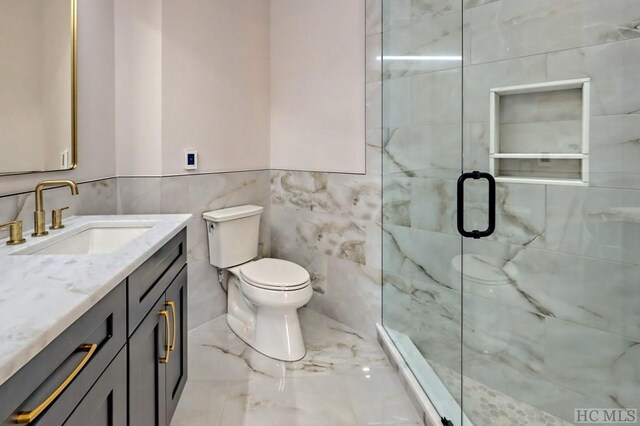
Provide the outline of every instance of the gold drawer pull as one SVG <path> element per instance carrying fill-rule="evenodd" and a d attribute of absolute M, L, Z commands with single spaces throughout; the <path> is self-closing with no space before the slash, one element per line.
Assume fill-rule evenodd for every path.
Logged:
<path fill-rule="evenodd" d="M 86 354 L 81 361 L 66 379 L 59 385 L 55 391 L 38 406 L 33 410 L 26 412 L 21 412 L 15 415 L 14 420 L 16 424 L 27 424 L 33 421 L 44 411 L 48 408 L 51 404 L 68 386 L 81 371 L 86 364 L 87 364 L 94 354 L 98 346 L 97 344 L 84 344 L 79 347 L 79 351 L 86 352 Z"/>
<path fill-rule="evenodd" d="M 170 341 L 171 337 L 170 336 L 170 325 L 169 314 L 167 310 L 163 310 L 159 312 L 160 316 L 164 317 L 165 321 L 166 329 L 166 334 L 165 338 L 166 342 L 166 356 L 159 359 L 160 363 L 165 364 L 169 363 L 170 357 L 171 348 Z"/>
<path fill-rule="evenodd" d="M 165 306 L 169 306 L 171 308 L 173 320 L 173 337 L 172 342 L 170 346 L 170 350 L 173 351 L 175 350 L 176 341 L 177 333 L 177 325 L 176 306 L 175 302 L 171 301 L 167 301 Z"/>

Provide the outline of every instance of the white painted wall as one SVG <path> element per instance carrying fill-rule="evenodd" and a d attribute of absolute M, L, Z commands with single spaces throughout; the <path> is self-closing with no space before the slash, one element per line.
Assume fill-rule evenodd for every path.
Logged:
<path fill-rule="evenodd" d="M 33 189 L 38 181 L 45 179 L 67 178 L 82 181 L 115 176 L 115 108 L 114 95 L 115 91 L 114 80 L 114 18 L 113 0 L 79 0 L 79 46 L 78 110 L 79 164 L 78 169 L 71 171 L 0 177 L 0 195 Z"/>
<path fill-rule="evenodd" d="M 199 154 L 199 172 L 231 171 L 269 168 L 270 155 L 269 132 L 269 1 L 261 0 L 163 0 L 163 83 L 162 100 L 163 174 L 184 174 L 183 155 L 185 148 L 197 149 Z"/>
<path fill-rule="evenodd" d="M 0 177 L 0 194 L 32 189 L 38 180 L 56 178 L 70 178 L 80 181 L 115 176 L 183 174 L 183 149 L 194 148 L 200 152 L 200 172 L 277 168 L 364 173 L 364 1 L 356 0 L 244 0 L 142 0 L 79 0 L 79 167 L 75 171 L 29 175 Z"/>
<path fill-rule="evenodd" d="M 117 175 L 122 176 L 145 175 L 162 175 L 162 2 L 155 0 L 115 0 L 115 76 Z"/>
<path fill-rule="evenodd" d="M 199 173 L 269 168 L 270 155 L 269 142 L 269 2 L 262 0 L 142 0 L 134 2 L 127 0 L 116 0 L 116 40 L 117 174 L 125 176 L 184 174 L 184 149 L 196 149 L 199 154 Z"/>
<path fill-rule="evenodd" d="M 41 170 L 43 166 L 42 148 L 43 142 L 43 127 L 41 109 L 41 97 L 40 72 L 42 65 L 42 12 L 41 3 L 34 1 L 20 1 L 16 2 L 4 1 L 0 3 L 0 55 L 2 63 L 0 67 L 0 82 L 11 82 L 11 84 L 0 84 L 0 170 L 8 171 Z"/>
<path fill-rule="evenodd" d="M 365 173 L 365 0 L 271 0 L 271 166 L 275 169 Z"/>

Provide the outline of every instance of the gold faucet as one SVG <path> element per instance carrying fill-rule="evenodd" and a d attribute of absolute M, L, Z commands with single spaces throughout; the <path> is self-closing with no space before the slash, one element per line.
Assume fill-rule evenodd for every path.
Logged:
<path fill-rule="evenodd" d="M 53 180 L 49 181 L 43 181 L 37 184 L 35 191 L 35 200 L 36 202 L 34 216 L 34 231 L 32 235 L 34 237 L 38 237 L 48 235 L 48 233 L 45 228 L 45 212 L 43 204 L 43 191 L 45 187 L 58 186 L 69 186 L 71 190 L 72 195 L 79 195 L 78 187 L 76 183 L 70 180 Z"/>
<path fill-rule="evenodd" d="M 10 232 L 10 237 L 6 244 L 9 245 L 17 245 L 25 243 L 27 241 L 23 237 L 22 228 L 23 230 L 22 220 L 16 220 L 14 221 L 0 225 L 0 229 L 9 228 Z"/>

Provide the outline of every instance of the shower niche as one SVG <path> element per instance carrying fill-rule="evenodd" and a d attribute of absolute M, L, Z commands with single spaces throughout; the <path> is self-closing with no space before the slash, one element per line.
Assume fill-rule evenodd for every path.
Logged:
<path fill-rule="evenodd" d="M 497 88 L 490 89 L 490 172 L 495 176 L 497 181 L 538 184 L 587 186 L 589 181 L 589 130 L 590 108 L 590 78 L 577 79 Z"/>

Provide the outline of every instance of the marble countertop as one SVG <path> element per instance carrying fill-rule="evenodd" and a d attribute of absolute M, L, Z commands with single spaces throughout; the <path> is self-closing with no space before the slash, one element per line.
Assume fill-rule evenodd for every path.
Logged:
<path fill-rule="evenodd" d="M 185 227 L 191 214 L 171 215 L 76 216 L 65 220 L 65 230 L 51 231 L 50 236 L 38 238 L 27 237 L 27 243 L 13 247 L 7 246 L 1 240 L 0 255 L 0 356 L 0 386 L 120 283 L 155 252 Z M 95 255 L 16 255 L 48 240 L 52 242 L 63 239 L 75 230 L 87 228 L 91 223 L 120 222 L 124 225 L 154 225 L 143 234 L 112 253 Z"/>

